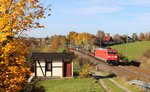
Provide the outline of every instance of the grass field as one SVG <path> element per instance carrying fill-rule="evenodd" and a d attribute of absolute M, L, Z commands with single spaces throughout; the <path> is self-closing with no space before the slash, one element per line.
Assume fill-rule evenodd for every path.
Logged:
<path fill-rule="evenodd" d="M 141 92 L 140 87 L 139 87 L 135 85 L 131 85 L 127 83 L 128 82 L 123 79 L 116 77 L 112 79 L 114 80 L 118 83 L 126 88 L 130 89 L 132 92 Z"/>
<path fill-rule="evenodd" d="M 110 80 L 106 79 L 103 79 L 105 85 L 107 86 L 108 90 L 110 90 L 112 92 L 126 92 L 124 90 L 120 88 L 113 84 Z"/>
<path fill-rule="evenodd" d="M 112 48 L 116 49 L 124 55 L 126 56 L 126 49 L 127 51 L 127 56 L 129 60 L 133 60 L 136 59 L 140 56 L 149 48 L 150 48 L 150 41 L 142 41 L 140 42 L 136 42 L 124 44 L 117 45 L 111 46 Z"/>
<path fill-rule="evenodd" d="M 90 78 L 80 79 L 82 78 L 70 78 L 72 79 L 67 79 L 51 80 L 47 80 L 41 81 L 37 84 L 40 85 L 44 86 L 44 87 L 46 90 L 46 92 L 89 92 L 90 90 L 90 83 L 94 80 Z M 95 91 L 93 92 L 105 92 L 103 88 L 98 84 L 100 83 L 94 83 L 94 89 Z"/>

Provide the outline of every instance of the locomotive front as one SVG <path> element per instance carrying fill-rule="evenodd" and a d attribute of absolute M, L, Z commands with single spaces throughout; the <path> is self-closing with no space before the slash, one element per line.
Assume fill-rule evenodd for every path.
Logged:
<path fill-rule="evenodd" d="M 95 57 L 104 61 L 110 64 L 118 64 L 118 54 L 117 50 L 116 50 L 109 48 L 97 48 L 95 51 Z"/>
<path fill-rule="evenodd" d="M 109 63 L 118 64 L 118 52 L 116 50 L 112 49 L 107 49 L 108 56 L 107 54 L 108 57 L 107 60 Z"/>

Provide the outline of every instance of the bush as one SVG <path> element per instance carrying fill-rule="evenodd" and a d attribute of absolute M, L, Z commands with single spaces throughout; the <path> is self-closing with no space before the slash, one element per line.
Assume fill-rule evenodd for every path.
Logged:
<path fill-rule="evenodd" d="M 124 60 L 128 58 L 121 53 L 118 54 L 119 60 Z"/>
<path fill-rule="evenodd" d="M 74 70 L 73 72 L 73 76 L 76 77 L 80 76 L 79 75 L 79 70 Z"/>
<path fill-rule="evenodd" d="M 79 76 L 82 78 L 86 78 L 90 76 L 90 65 L 89 64 L 85 64 L 84 66 L 83 64 L 83 67 L 79 73 Z"/>
<path fill-rule="evenodd" d="M 45 88 L 42 86 L 34 86 L 31 92 L 45 92 Z"/>
<path fill-rule="evenodd" d="M 140 58 L 140 63 L 141 61 L 140 67 L 145 68 L 143 69 L 149 70 L 150 68 L 150 61 L 149 63 L 150 59 L 150 49 L 148 49 L 147 51 L 146 49 L 146 53 L 145 51 L 142 56 Z"/>
<path fill-rule="evenodd" d="M 144 52 L 142 56 L 148 58 L 150 58 L 150 49 L 146 50 L 146 52 Z"/>
<path fill-rule="evenodd" d="M 24 88 L 19 91 L 20 92 L 45 92 L 46 91 L 44 87 L 45 86 L 42 86 L 38 85 L 38 82 L 43 80 L 40 78 L 35 78 L 35 76 L 29 84 L 28 82 L 26 86 L 25 84 L 23 87 Z"/>

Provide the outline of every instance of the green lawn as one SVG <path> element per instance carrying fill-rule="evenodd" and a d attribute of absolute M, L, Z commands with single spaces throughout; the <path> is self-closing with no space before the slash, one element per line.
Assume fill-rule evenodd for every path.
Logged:
<path fill-rule="evenodd" d="M 149 47 L 150 49 L 150 41 L 142 41 L 140 42 L 136 42 L 124 44 L 117 45 L 111 46 L 112 48 L 116 49 L 124 55 L 126 56 L 126 46 L 127 48 L 127 56 L 129 60 L 133 60 L 138 58 L 138 57 L 142 55 L 142 53 L 144 53 Z"/>
<path fill-rule="evenodd" d="M 117 77 L 113 78 L 113 80 L 114 80 L 118 83 L 126 88 L 130 89 L 132 92 L 141 92 L 140 87 L 139 87 L 136 85 L 132 85 L 128 84 L 128 82 L 123 79 L 121 79 Z"/>
<path fill-rule="evenodd" d="M 141 88 L 136 85 L 130 85 L 125 79 L 117 77 L 115 77 L 112 79 L 122 86 L 132 91 L 133 92 L 140 92 L 141 90 L 139 89 Z M 119 88 L 115 85 L 108 79 L 106 78 L 107 79 L 102 79 L 104 83 L 108 88 L 110 91 L 111 89 L 111 92 L 123 92 L 125 91 Z M 100 72 L 104 75 L 108 75 L 109 73 L 104 72 Z M 118 91 L 116 91 L 116 90 L 117 90 Z"/>
<path fill-rule="evenodd" d="M 105 84 L 109 91 L 110 90 L 112 92 L 126 92 L 124 90 L 113 84 L 110 80 L 107 79 L 103 79 L 104 84 Z"/>
<path fill-rule="evenodd" d="M 90 83 L 94 80 L 90 78 L 83 78 L 85 79 L 77 78 L 70 78 L 72 79 L 67 79 L 51 80 L 47 80 L 41 81 L 37 84 L 40 85 L 44 86 L 44 87 L 46 90 L 46 92 L 89 92 L 90 90 Z M 95 83 L 92 85 L 94 85 L 94 89 L 95 91 L 93 92 L 105 92 L 103 89 L 99 84 L 100 83 Z"/>

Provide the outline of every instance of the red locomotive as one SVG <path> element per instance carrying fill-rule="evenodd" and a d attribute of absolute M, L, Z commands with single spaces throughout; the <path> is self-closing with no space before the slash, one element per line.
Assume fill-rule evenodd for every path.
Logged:
<path fill-rule="evenodd" d="M 118 54 L 117 50 L 116 50 L 109 48 L 96 48 L 95 51 L 95 57 L 99 59 L 103 60 L 109 64 L 118 64 Z"/>

